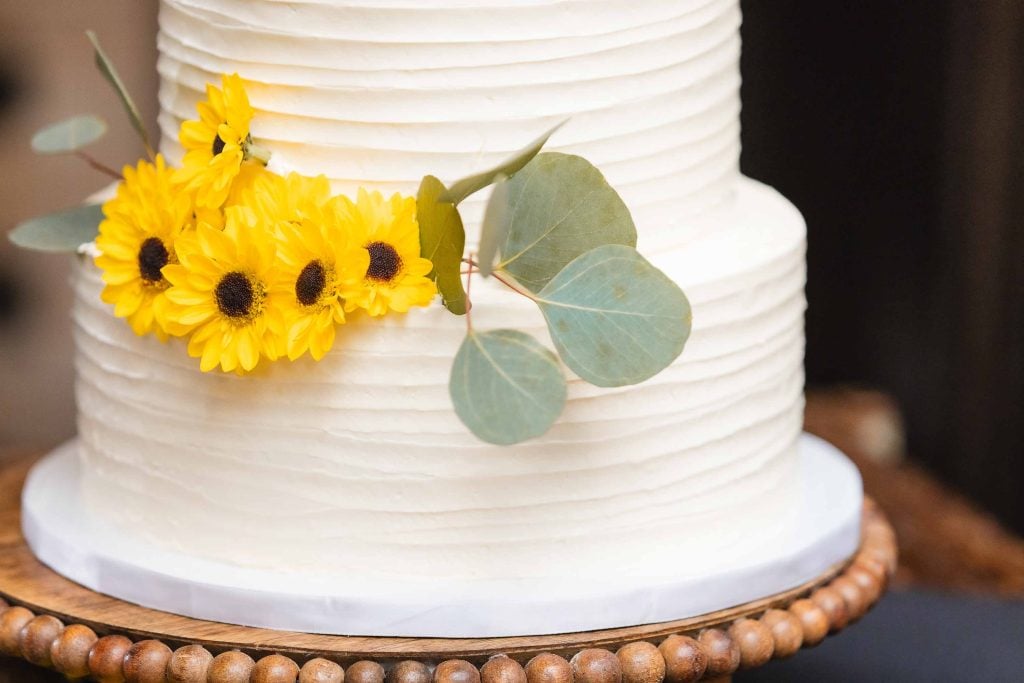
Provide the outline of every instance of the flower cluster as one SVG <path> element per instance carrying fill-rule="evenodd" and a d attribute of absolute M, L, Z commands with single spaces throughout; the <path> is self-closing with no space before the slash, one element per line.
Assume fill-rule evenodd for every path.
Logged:
<path fill-rule="evenodd" d="M 160 156 L 125 169 L 115 197 L 102 206 L 105 218 L 98 229 L 96 265 L 103 271 L 103 301 L 114 305 L 115 316 L 126 318 L 135 333 L 188 337 L 188 352 L 199 359 L 202 370 L 251 371 L 261 359 L 298 358 L 307 353 L 319 361 L 333 346 L 337 328 L 351 314 L 383 315 L 429 304 L 437 290 L 429 275 L 433 263 L 421 257 L 415 198 L 396 195 L 390 197 L 360 189 L 355 199 L 332 193 L 326 178 L 274 174 L 265 168 L 267 154 L 253 143 L 249 129 L 253 111 L 240 78 L 234 75 L 223 77 L 223 87 L 207 86 L 207 100 L 198 104 L 199 120 L 183 122 L 179 138 L 186 151 L 181 169 L 171 169 Z"/>

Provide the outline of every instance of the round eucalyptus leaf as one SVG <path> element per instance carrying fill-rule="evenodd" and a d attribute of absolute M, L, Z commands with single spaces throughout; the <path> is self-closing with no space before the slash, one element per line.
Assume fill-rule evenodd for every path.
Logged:
<path fill-rule="evenodd" d="M 455 410 L 461 421 L 481 440 L 498 445 L 513 444 L 544 434 L 561 414 L 567 398 L 566 383 L 557 357 L 528 334 L 509 328 L 477 333 L 471 331 L 464 340 L 454 360 L 451 373 L 449 389 Z"/>
<path fill-rule="evenodd" d="M 501 257 L 496 267 L 512 274 L 518 282 L 533 292 L 539 291 L 572 260 L 591 249 L 607 244 L 636 245 L 636 230 L 629 209 L 597 168 L 581 157 L 559 153 L 541 153 L 509 180 L 505 236 L 501 246 Z"/>
<path fill-rule="evenodd" d="M 42 129 L 33 136 L 31 143 L 33 150 L 41 154 L 56 154 L 73 152 L 94 142 L 104 135 L 107 129 L 106 123 L 101 119 L 93 115 L 84 115 L 71 118 L 57 123 Z"/>
<path fill-rule="evenodd" d="M 674 282 L 640 255 L 633 247 L 606 244 L 579 256 L 554 277 L 537 296 L 537 302 L 546 318 L 550 333 L 562 360 L 582 379 L 597 386 L 612 387 L 639 383 L 653 376 L 673 362 L 682 351 L 691 329 L 691 308 L 686 296 Z"/>
<path fill-rule="evenodd" d="M 9 234 L 9 240 L 20 247 L 37 251 L 54 252 L 76 252 L 81 245 L 94 240 L 98 233 L 98 227 L 103 218 L 101 205 L 86 205 L 71 209 L 30 219 L 16 226 Z"/>
<path fill-rule="evenodd" d="M 446 193 L 445 185 L 434 176 L 425 176 L 421 181 L 416 200 L 422 257 L 429 259 L 434 267 L 429 277 L 435 280 L 444 305 L 452 313 L 462 315 L 466 313 L 466 296 L 460 275 L 465 242 L 465 233 L 461 216 L 455 204 L 442 198 Z"/>

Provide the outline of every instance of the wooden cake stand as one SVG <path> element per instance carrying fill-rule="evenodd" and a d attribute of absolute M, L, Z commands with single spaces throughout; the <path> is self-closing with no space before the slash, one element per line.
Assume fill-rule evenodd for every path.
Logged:
<path fill-rule="evenodd" d="M 31 462 L 22 461 L 0 468 L 0 652 L 76 678 L 92 677 L 104 683 L 343 683 L 658 683 L 678 683 L 701 680 L 728 681 L 735 670 L 756 667 L 814 645 L 860 618 L 882 595 L 895 569 L 897 551 L 894 533 L 879 508 L 869 499 L 864 505 L 861 547 L 853 558 L 800 587 L 728 609 L 678 621 L 572 634 L 475 639 L 366 637 L 342 637 L 266 630 L 197 620 L 145 608 L 96 593 L 67 580 L 36 561 L 20 531 L 20 492 Z"/>

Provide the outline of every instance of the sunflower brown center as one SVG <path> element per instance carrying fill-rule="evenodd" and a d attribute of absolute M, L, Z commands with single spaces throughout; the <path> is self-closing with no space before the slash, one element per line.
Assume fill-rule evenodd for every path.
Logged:
<path fill-rule="evenodd" d="M 251 280 L 243 273 L 235 271 L 224 275 L 216 286 L 214 294 L 219 310 L 226 316 L 234 318 L 242 318 L 251 315 L 256 303 L 256 293 Z"/>
<path fill-rule="evenodd" d="M 151 284 L 161 282 L 163 278 L 161 270 L 169 261 L 169 254 L 162 240 L 156 237 L 148 237 L 141 245 L 137 254 L 140 276 L 146 282 Z"/>
<path fill-rule="evenodd" d="M 392 245 L 378 241 L 366 245 L 371 260 L 365 276 L 369 279 L 384 282 L 390 282 L 398 273 L 402 265 L 402 259 Z"/>
<path fill-rule="evenodd" d="M 322 262 L 318 260 L 312 260 L 303 268 L 295 282 L 295 295 L 299 303 L 306 306 L 310 306 L 316 303 L 326 288 L 327 280 L 326 270 Z"/>
<path fill-rule="evenodd" d="M 225 145 L 225 141 L 219 135 L 216 135 L 212 144 L 212 152 L 214 156 L 219 155 L 224 149 Z"/>

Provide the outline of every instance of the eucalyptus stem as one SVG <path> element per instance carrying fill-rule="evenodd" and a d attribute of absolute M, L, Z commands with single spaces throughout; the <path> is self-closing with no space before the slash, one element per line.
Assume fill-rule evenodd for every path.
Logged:
<path fill-rule="evenodd" d="M 509 289 L 533 301 L 537 301 L 537 296 L 532 293 L 521 288 L 503 276 L 496 269 L 490 273 L 495 279 L 504 285 Z M 469 264 L 470 270 L 474 267 L 479 268 L 479 264 L 471 257 L 463 260 L 463 262 Z"/>
<path fill-rule="evenodd" d="M 90 167 L 115 179 L 122 180 L 122 174 L 100 162 L 88 154 L 80 150 L 75 150 L 74 155 L 86 162 Z"/>

